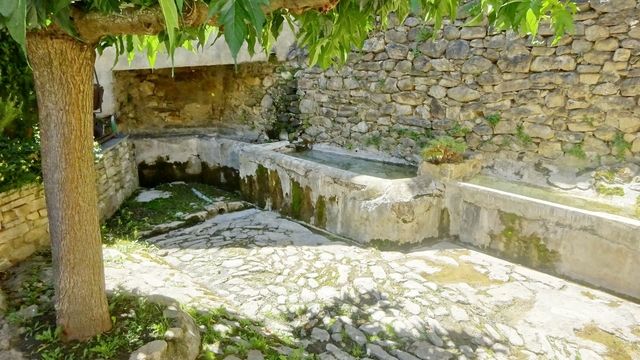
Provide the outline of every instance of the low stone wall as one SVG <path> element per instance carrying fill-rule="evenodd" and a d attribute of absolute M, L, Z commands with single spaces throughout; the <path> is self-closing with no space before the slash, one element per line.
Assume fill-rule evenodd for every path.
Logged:
<path fill-rule="evenodd" d="M 324 71 L 316 68 L 302 70 L 297 73 L 300 101 L 301 119 L 306 125 L 306 136 L 321 142 L 327 141 L 349 148 L 373 148 L 416 161 L 420 149 L 430 137 L 447 134 L 465 140 L 471 150 L 493 153 L 500 152 L 532 159 L 540 157 L 585 165 L 609 164 L 621 160 L 640 161 L 640 113 L 638 105 L 640 90 L 640 45 L 639 6 L 635 0 L 594 0 L 578 4 L 580 11 L 576 16 L 575 34 L 563 38 L 554 46 L 552 29 L 543 26 L 534 42 L 511 33 L 496 33 L 484 26 L 464 27 L 465 17 L 447 25 L 431 41 L 432 28 L 415 18 L 409 18 L 402 24 L 395 23 L 388 31 L 375 33 L 366 41 L 363 52 L 352 54 L 352 60 L 343 68 Z"/>
<path fill-rule="evenodd" d="M 47 212 L 43 186 L 39 184 L 32 184 L 0 194 L 0 271 L 4 270 L 29 256 L 35 251 L 49 245 L 48 225 Z M 138 180 L 133 145 L 128 138 L 113 140 L 105 145 L 102 157 L 96 165 L 99 202 L 99 213 L 102 221 L 112 215 L 126 198 L 132 194 L 138 186 Z"/>
<path fill-rule="evenodd" d="M 640 250 L 639 246 L 640 221 L 625 217 L 584 210 L 476 185 L 463 183 L 452 183 L 447 185 L 446 202 L 451 218 L 451 233 L 458 236 L 460 241 L 496 254 L 501 257 L 538 269 L 593 285 L 635 298 L 640 300 L 640 283 L 637 278 L 640 271 Z"/>
<path fill-rule="evenodd" d="M 254 140 L 278 139 L 281 131 L 292 132 L 296 124 L 298 108 L 295 81 L 291 72 L 280 65 L 268 62 L 240 64 L 236 68 L 232 65 L 225 65 L 153 70 L 119 71 L 115 73 L 115 90 L 118 107 L 120 128 L 130 133 L 151 133 L 166 132 L 176 128 L 214 128 L 219 132 L 230 134 L 241 134 Z"/>

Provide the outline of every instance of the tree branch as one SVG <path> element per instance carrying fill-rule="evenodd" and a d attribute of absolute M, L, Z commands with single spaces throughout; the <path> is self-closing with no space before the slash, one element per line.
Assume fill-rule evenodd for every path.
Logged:
<path fill-rule="evenodd" d="M 74 9 L 72 15 L 75 26 L 81 38 L 88 43 L 97 43 L 103 36 L 112 35 L 153 35 L 157 34 L 165 29 L 164 18 L 159 5 L 147 8 L 128 8 L 119 13 L 104 14 L 97 12 L 85 12 L 79 9 Z M 271 0 L 269 6 L 264 9 L 266 13 L 281 9 L 286 9 L 295 14 L 310 10 L 327 11 L 334 7 L 338 0 Z M 197 0 L 190 4 L 186 2 L 181 23 L 183 27 L 195 27 L 207 23 L 208 12 L 208 6 L 201 1 Z M 209 25 L 216 25 L 216 18 L 208 20 Z"/>

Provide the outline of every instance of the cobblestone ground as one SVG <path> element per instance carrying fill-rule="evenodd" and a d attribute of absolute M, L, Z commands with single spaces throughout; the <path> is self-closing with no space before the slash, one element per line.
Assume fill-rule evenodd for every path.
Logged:
<path fill-rule="evenodd" d="M 330 240 L 274 213 L 256 210 L 247 210 L 220 216 L 190 228 L 175 231 L 149 240 L 155 247 L 138 255 L 106 248 L 107 282 L 110 289 L 120 288 L 138 293 L 170 296 L 188 305 L 203 309 L 223 305 L 244 316 L 262 320 L 270 330 L 293 337 L 310 353 L 320 354 L 320 359 L 351 359 L 355 358 L 402 359 L 496 358 L 501 359 L 640 359 L 640 305 L 585 287 L 522 267 L 457 245 L 446 243 L 405 253 L 380 251 Z M 255 360 L 260 358 L 260 353 L 250 352 Z"/>

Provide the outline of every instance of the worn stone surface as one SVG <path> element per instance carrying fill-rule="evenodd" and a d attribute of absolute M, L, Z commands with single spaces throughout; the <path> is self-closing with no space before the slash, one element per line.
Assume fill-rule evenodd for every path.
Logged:
<path fill-rule="evenodd" d="M 264 320 L 271 332 L 292 338 L 308 351 L 326 359 L 349 359 L 369 357 L 380 359 L 482 358 L 499 351 L 506 359 L 536 354 L 541 358 L 569 359 L 588 354 L 605 358 L 610 345 L 586 340 L 581 330 L 593 326 L 612 335 L 631 359 L 639 355 L 637 325 L 640 320 L 640 305 L 455 245 L 446 243 L 405 252 L 379 251 L 330 240 L 271 212 L 246 210 L 220 216 L 193 227 L 176 231 L 150 240 L 154 247 L 143 254 L 125 253 L 109 248 L 105 249 L 107 287 L 144 294 L 160 294 L 177 299 L 186 305 L 202 309 L 224 306 L 229 310 L 250 318 Z M 365 344 L 356 357 L 352 354 L 357 343 Z M 234 267 L 223 267 L 226 262 L 234 262 Z"/>

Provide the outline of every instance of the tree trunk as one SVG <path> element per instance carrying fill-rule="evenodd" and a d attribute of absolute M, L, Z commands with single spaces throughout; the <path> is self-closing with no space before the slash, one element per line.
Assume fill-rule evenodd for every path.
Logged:
<path fill-rule="evenodd" d="M 63 340 L 84 340 L 111 329 L 111 325 L 106 296 L 97 201 L 96 179 L 92 149 L 93 145 L 93 87 L 92 82 L 95 53 L 93 46 L 84 44 L 67 36 L 41 32 L 29 34 L 27 43 L 29 60 L 33 69 L 40 118 L 42 166 L 52 248 L 57 325 L 61 327 Z"/>

